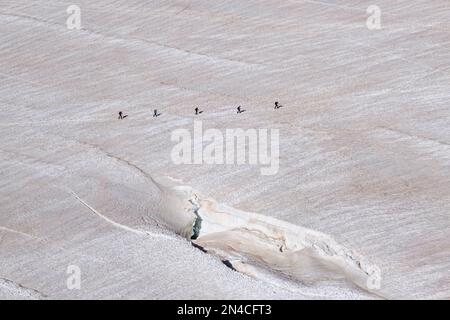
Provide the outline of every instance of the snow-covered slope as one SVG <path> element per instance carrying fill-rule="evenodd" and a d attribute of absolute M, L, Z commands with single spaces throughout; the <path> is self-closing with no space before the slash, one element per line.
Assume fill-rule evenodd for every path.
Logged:
<path fill-rule="evenodd" d="M 172 197 L 157 181 L 170 177 L 235 212 L 251 212 L 325 235 L 382 269 L 381 296 L 389 298 L 450 298 L 450 90 L 450 7 L 446 1 L 413 1 L 295 0 L 92 1 L 76 0 L 81 10 L 81 31 L 66 28 L 68 1 L 6 0 L 0 1 L 0 273 L 0 298 L 358 298 L 377 297 L 350 282 L 326 278 L 310 282 L 246 275 L 227 268 L 215 255 L 205 254 L 172 230 L 173 223 L 185 224 L 183 213 L 172 219 L 163 219 L 183 208 L 182 198 Z M 176 165 L 171 159 L 171 133 L 178 128 L 193 129 L 195 105 L 206 111 L 201 116 L 204 128 L 280 128 L 280 167 L 277 176 L 261 176 L 259 167 L 243 165 Z M 381 8 L 382 30 L 368 30 L 366 8 L 374 3 Z M 71 264 L 81 267 L 81 290 L 67 289 L 67 269 Z M 241 237 L 203 238 L 203 244 L 217 250 Z M 272 105 L 277 99 L 286 107 L 274 113 Z M 235 106 L 242 105 L 248 111 L 237 117 Z M 124 121 L 116 120 L 119 110 L 129 115 Z M 152 116 L 155 107 L 163 114 L 155 120 Z M 233 248 L 247 248 L 233 242 Z"/>

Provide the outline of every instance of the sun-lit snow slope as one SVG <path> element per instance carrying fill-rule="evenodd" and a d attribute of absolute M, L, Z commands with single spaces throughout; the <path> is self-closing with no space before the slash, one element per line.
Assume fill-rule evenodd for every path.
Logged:
<path fill-rule="evenodd" d="M 450 8 L 447 1 L 313 1 L 252 0 L 186 1 L 76 1 L 81 8 L 82 30 L 66 29 L 67 8 L 72 2 L 59 1 L 0 0 L 0 234 L 0 297 L 63 298 L 359 298 L 368 296 L 359 289 L 330 281 L 285 286 L 250 278 L 226 268 L 219 260 L 192 247 L 189 242 L 165 229 L 156 218 L 167 206 L 163 193 L 153 179 L 166 176 L 177 178 L 215 201 L 249 212 L 254 212 L 327 234 L 382 268 L 382 289 L 388 297 L 450 298 L 450 35 Z M 201 106 L 204 128 L 280 128 L 280 172 L 274 176 L 260 176 L 259 166 L 175 165 L 171 160 L 170 133 L 177 128 L 192 129 L 194 106 Z M 374 3 L 382 9 L 382 31 L 366 29 L 367 7 Z M 82 271 L 82 290 L 67 290 L 68 265 L 78 265 Z M 286 107 L 274 113 L 272 104 L 277 99 Z M 240 103 L 248 111 L 238 117 L 234 108 Z M 120 109 L 130 116 L 122 122 L 116 119 Z M 158 119 L 151 118 L 155 107 L 163 113 Z"/>

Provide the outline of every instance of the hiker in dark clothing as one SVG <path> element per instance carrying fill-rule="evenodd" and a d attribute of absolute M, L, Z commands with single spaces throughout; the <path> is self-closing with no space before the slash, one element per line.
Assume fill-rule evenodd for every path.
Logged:
<path fill-rule="evenodd" d="M 242 106 L 238 106 L 237 108 L 237 112 L 238 114 L 242 112 L 241 107 Z"/>
<path fill-rule="evenodd" d="M 123 114 L 121 110 L 119 113 L 119 115 L 118 119 L 123 119 Z"/>
<path fill-rule="evenodd" d="M 158 115 L 158 112 L 156 108 L 154 111 L 153 117 L 158 117 L 159 113 Z"/>
<path fill-rule="evenodd" d="M 275 102 L 275 104 L 274 109 L 278 109 L 279 107 L 279 106 L 278 102 Z"/>
<path fill-rule="evenodd" d="M 198 115 L 199 113 L 199 109 L 197 106 L 195 109 L 195 115 Z"/>

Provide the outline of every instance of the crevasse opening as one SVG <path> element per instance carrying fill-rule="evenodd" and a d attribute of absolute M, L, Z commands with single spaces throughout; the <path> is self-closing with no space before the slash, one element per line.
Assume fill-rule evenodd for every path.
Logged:
<path fill-rule="evenodd" d="M 202 219 L 198 212 L 200 208 L 193 200 L 189 200 L 189 201 L 193 206 L 193 213 L 195 214 L 196 218 L 193 224 L 192 231 L 191 239 L 194 240 L 198 239 L 200 232 L 202 223 Z"/>

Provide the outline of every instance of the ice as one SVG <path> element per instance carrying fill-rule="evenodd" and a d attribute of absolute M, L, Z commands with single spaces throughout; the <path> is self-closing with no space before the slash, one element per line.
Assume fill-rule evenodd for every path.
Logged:
<path fill-rule="evenodd" d="M 67 2 L 10 0 L 0 2 L 0 298 L 75 299 L 93 298 L 194 299 L 255 299 L 380 298 L 363 288 L 317 273 L 306 281 L 285 280 L 265 265 L 231 261 L 238 273 L 226 267 L 217 256 L 194 248 L 188 239 L 196 215 L 184 215 L 189 206 L 180 194 L 161 187 L 159 182 L 172 177 L 175 185 L 188 186 L 197 193 L 232 212 L 252 213 L 322 234 L 380 268 L 382 298 L 450 298 L 450 184 L 449 33 L 450 9 L 446 1 L 367 1 L 193 0 L 188 2 L 170 1 L 76 1 L 81 10 L 81 30 L 67 29 Z M 171 159 L 171 134 L 176 128 L 192 129 L 194 120 L 202 119 L 204 129 L 280 129 L 280 171 L 275 176 L 262 176 L 257 165 L 175 165 Z M 228 240 L 238 251 L 247 248 L 247 233 L 236 238 L 227 233 L 206 238 L 219 251 Z M 381 30 L 369 30 L 366 25 L 368 5 L 377 5 L 381 10 Z M 69 290 L 67 269 L 71 264 L 81 267 L 81 290 Z M 304 259 L 299 258 L 307 270 L 317 262 Z M 278 101 L 285 107 L 274 111 L 273 102 Z M 236 106 L 241 105 L 247 112 L 237 115 Z M 196 106 L 205 112 L 198 116 L 193 115 Z M 119 110 L 129 117 L 117 120 Z M 162 115 L 153 119 L 154 108 Z"/>

